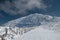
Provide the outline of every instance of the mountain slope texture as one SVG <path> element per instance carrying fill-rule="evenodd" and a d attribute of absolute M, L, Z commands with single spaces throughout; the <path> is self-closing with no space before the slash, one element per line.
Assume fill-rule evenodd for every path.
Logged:
<path fill-rule="evenodd" d="M 2 25 L 4 26 L 0 26 L 0 40 L 60 40 L 60 17 L 53 16 L 40 14 L 36 13 L 34 14 L 33 14 L 20 18 L 10 21 L 4 24 Z"/>

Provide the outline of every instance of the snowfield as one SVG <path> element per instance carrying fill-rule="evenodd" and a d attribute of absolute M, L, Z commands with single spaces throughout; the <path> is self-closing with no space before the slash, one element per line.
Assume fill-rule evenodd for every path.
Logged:
<path fill-rule="evenodd" d="M 5 25 L 0 26 L 0 40 L 60 40 L 60 17 L 57 17 L 53 16 L 55 17 L 47 15 L 39 14 L 35 13 L 37 14 L 33 14 L 20 18 L 19 18 L 15 20 L 13 20 L 9 22 L 4 24 Z"/>
<path fill-rule="evenodd" d="M 28 28 L 24 28 L 14 27 L 4 27 L 0 26 L 0 39 L 3 40 L 18 40 L 19 39 L 20 40 L 21 36 L 25 33 L 26 33 L 31 30 L 35 29 L 35 27 Z"/>
<path fill-rule="evenodd" d="M 60 40 L 60 33 L 55 32 L 51 30 L 44 29 L 40 27 L 38 28 L 36 28 L 36 29 L 29 32 L 25 34 L 21 37 L 21 40 Z"/>
<path fill-rule="evenodd" d="M 16 27 L 16 28 L 9 29 L 9 28 L 10 27 L 2 27 L 4 28 L 2 29 L 1 28 L 0 32 L 2 32 L 2 35 L 5 35 L 3 33 L 5 32 L 6 36 L 3 36 L 3 38 L 3 39 L 8 40 L 60 40 L 60 32 L 53 30 L 49 30 L 42 27 L 45 25 L 42 25 L 38 27 L 33 29 L 29 30 L 29 28 L 25 29 L 28 30 L 27 32 L 23 32 L 26 31 L 24 29 L 26 28 L 22 28 L 22 30 L 20 30 L 20 29 Z M 3 29 L 6 28 L 8 29 L 7 31 L 7 34 L 5 30 L 3 30 Z M 2 30 L 5 31 L 3 32 L 2 31 Z M 17 33 L 18 34 L 15 33 L 16 31 Z M 15 31 L 15 32 L 14 33 L 14 31 Z M 21 35 L 21 33 L 22 33 L 22 34 Z M 8 36 L 8 34 L 9 34 L 9 35 Z"/>

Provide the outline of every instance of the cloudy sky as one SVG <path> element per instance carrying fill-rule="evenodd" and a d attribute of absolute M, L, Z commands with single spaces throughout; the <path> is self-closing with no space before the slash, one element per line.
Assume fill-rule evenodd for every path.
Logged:
<path fill-rule="evenodd" d="M 17 19 L 17 18 L 25 16 L 36 13 L 40 13 L 50 15 L 56 16 L 60 16 L 60 0 L 0 0 L 0 25 L 5 23 L 11 20 Z"/>

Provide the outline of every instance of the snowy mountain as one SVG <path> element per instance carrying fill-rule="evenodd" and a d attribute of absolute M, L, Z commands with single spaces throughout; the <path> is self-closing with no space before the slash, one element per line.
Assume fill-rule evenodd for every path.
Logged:
<path fill-rule="evenodd" d="M 36 13 L 37 14 L 33 14 L 20 18 L 19 18 L 15 20 L 13 20 L 7 23 L 5 23 L 3 27 L 1 25 L 0 30 L 0 37 L 2 40 L 6 39 L 4 40 L 60 40 L 60 17 L 57 17 L 53 16 L 55 17 L 52 16 L 40 14 Z M 4 29 L 4 30 L 3 31 L 3 29 Z"/>
<path fill-rule="evenodd" d="M 46 25 L 46 27 L 43 27 L 43 28 L 52 29 L 52 30 L 57 30 L 57 31 L 60 31 L 60 17 L 50 16 L 49 15 L 38 14 L 39 13 L 32 14 L 24 17 L 26 17 L 19 18 L 15 20 L 13 20 L 5 24 L 4 25 L 8 27 L 20 27 L 20 28 L 22 27 L 25 28 L 25 27 L 36 27 L 36 26 L 40 26 L 40 25 Z M 49 25 L 47 26 L 47 25 Z M 48 27 L 49 26 L 49 27 Z"/>
<path fill-rule="evenodd" d="M 15 20 L 13 20 L 3 25 L 7 26 L 12 27 L 13 27 L 17 26 L 15 27 L 29 27 L 34 26 L 38 26 L 42 24 L 45 24 L 49 22 L 55 22 L 60 20 L 60 18 L 56 17 L 51 17 L 53 16 L 46 15 L 35 13 L 36 14 L 32 14 L 21 18 L 19 18 Z"/>

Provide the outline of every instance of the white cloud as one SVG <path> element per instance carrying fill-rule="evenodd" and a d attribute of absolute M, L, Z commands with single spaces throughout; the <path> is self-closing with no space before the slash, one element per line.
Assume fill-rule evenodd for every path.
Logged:
<path fill-rule="evenodd" d="M 4 1 L 6 2 L 4 4 L 0 4 L 0 9 L 3 10 L 8 13 L 16 15 L 17 14 L 22 14 L 26 12 L 26 9 L 29 9 L 30 10 L 35 7 L 41 9 L 45 9 L 47 7 L 43 2 L 42 0 L 16 0 L 12 2 L 12 3 L 8 1 Z"/>
<path fill-rule="evenodd" d="M 31 9 L 35 7 L 42 9 L 48 7 L 44 4 L 43 4 L 42 0 L 30 0 L 27 5 L 28 8 Z"/>

